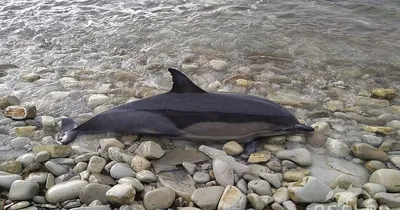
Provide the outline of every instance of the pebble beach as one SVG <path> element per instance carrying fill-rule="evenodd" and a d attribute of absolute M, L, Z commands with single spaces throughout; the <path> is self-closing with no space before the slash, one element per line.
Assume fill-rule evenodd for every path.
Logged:
<path fill-rule="evenodd" d="M 30 0 L 18 4 L 8 0 L 0 4 L 0 24 L 6 28 L 1 30 L 0 45 L 0 210 L 33 210 L 52 209 L 93 210 L 154 210 L 158 209 L 201 210 L 334 210 L 391 210 L 400 209 L 400 59 L 399 30 L 395 28 L 400 7 L 380 5 L 365 2 L 360 5 L 342 2 L 332 3 L 294 1 L 214 2 L 188 2 L 118 1 L 111 3 L 104 1 L 41 1 Z M 199 142 L 147 136 L 123 135 L 109 133 L 80 135 L 69 145 L 56 144 L 63 117 L 69 117 L 81 123 L 110 108 L 169 91 L 172 83 L 167 67 L 177 67 L 202 88 L 208 91 L 237 92 L 266 98 L 276 102 L 288 109 L 302 122 L 313 127 L 315 132 L 309 135 L 278 136 L 259 138 L 257 150 L 249 151 L 244 144 L 232 140 L 227 142 Z M 337 24 L 332 26 L 326 16 L 336 18 Z M 331 27 L 328 37 L 321 28 Z M 321 17 L 310 19 L 309 13 Z M 363 7 L 371 9 L 364 13 Z M 309 21 L 319 27 L 313 28 Z M 312 35 L 321 39 L 317 42 Z"/>

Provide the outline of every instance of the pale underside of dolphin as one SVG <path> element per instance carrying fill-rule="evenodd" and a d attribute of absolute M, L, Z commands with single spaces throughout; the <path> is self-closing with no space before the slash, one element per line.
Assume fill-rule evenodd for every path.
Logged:
<path fill-rule="evenodd" d="M 196 85 L 180 71 L 169 68 L 173 81 L 173 88 L 168 92 L 122 105 L 116 107 L 99 114 L 79 126 L 71 118 L 63 118 L 59 143 L 66 144 L 74 140 L 77 135 L 87 133 L 109 132 L 129 135 L 152 135 L 197 141 L 227 141 L 234 140 L 240 142 L 245 142 L 258 137 L 293 134 L 310 133 L 315 130 L 311 127 L 300 123 L 293 114 L 275 102 L 259 97 L 237 93 L 207 92 Z"/>

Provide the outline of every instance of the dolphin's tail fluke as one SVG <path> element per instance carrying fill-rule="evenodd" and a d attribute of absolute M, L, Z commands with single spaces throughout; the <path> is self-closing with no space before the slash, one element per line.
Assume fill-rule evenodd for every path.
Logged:
<path fill-rule="evenodd" d="M 60 135 L 58 140 L 57 142 L 61 144 L 67 144 L 75 139 L 78 134 L 79 136 L 80 131 L 74 129 L 78 127 L 78 126 L 76 122 L 73 119 L 69 118 L 62 118 L 61 123 Z"/>

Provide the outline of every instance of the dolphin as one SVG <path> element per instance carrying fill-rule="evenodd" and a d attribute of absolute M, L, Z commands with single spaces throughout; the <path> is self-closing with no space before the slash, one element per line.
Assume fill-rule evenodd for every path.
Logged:
<path fill-rule="evenodd" d="M 73 141 L 81 133 L 107 132 L 131 135 L 151 135 L 167 137 L 174 139 L 185 139 L 195 141 L 227 141 L 248 142 L 254 138 L 279 135 L 312 133 L 314 129 L 308 125 L 300 124 L 294 115 L 277 103 L 263 98 L 245 94 L 217 92 L 208 92 L 199 87 L 180 71 L 169 67 L 173 82 L 172 89 L 168 92 L 118 106 L 97 115 L 79 126 L 71 118 L 62 118 L 61 123 L 60 135 L 58 140 L 59 144 L 67 144 Z"/>

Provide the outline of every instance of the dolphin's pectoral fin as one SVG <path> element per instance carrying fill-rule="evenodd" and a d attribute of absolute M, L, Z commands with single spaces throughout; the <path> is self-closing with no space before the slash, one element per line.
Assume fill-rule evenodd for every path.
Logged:
<path fill-rule="evenodd" d="M 302 124 L 296 124 L 288 127 L 280 128 L 276 129 L 277 132 L 287 132 L 304 133 L 310 133 L 314 131 L 314 130 L 315 129 L 310 126 Z"/>
<path fill-rule="evenodd" d="M 175 93 L 204 93 L 207 91 L 205 91 L 192 82 L 188 77 L 178 70 L 171 68 L 170 68 L 167 70 L 171 73 L 173 82 L 173 86 L 170 92 Z"/>
<path fill-rule="evenodd" d="M 255 139 L 254 139 L 250 141 L 245 143 L 244 146 L 244 154 L 248 155 L 252 155 L 251 154 L 256 152 L 259 145 L 259 142 Z"/>

